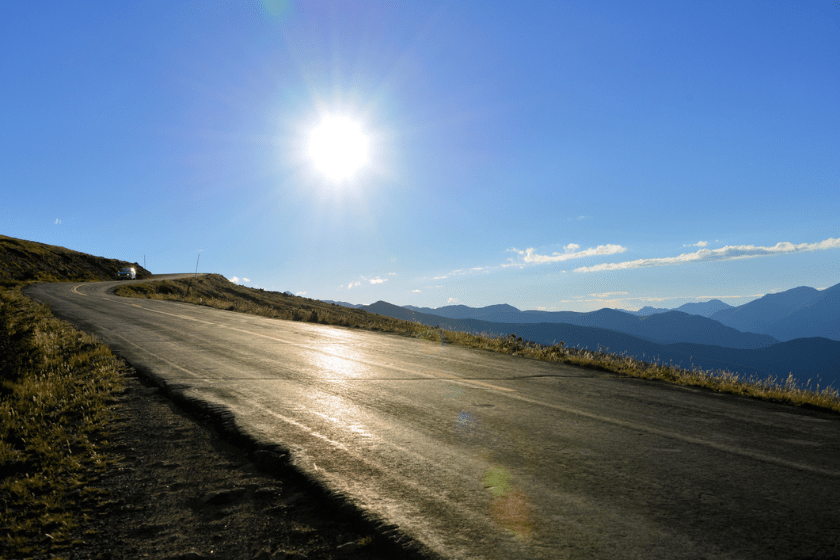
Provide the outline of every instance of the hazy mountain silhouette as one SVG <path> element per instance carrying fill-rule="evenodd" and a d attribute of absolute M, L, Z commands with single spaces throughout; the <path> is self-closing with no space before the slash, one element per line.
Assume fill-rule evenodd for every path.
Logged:
<path fill-rule="evenodd" d="M 662 313 L 667 312 L 672 310 L 664 308 L 656 308 L 649 306 L 645 306 L 640 309 L 636 311 L 624 310 L 619 310 L 636 316 L 646 316 L 658 313 Z"/>
<path fill-rule="evenodd" d="M 641 317 L 621 311 L 608 308 L 586 313 L 567 311 L 556 312 L 536 311 L 521 311 L 509 305 L 503 304 L 479 308 L 473 308 L 461 305 L 441 307 L 437 309 L 421 308 L 406 308 L 411 311 L 453 319 L 474 319 L 499 323 L 562 323 L 617 331 L 659 343 L 688 342 L 738 348 L 757 348 L 764 347 L 780 342 L 774 338 L 763 334 L 744 333 L 699 315 L 692 315 L 678 311 L 668 311 Z"/>
<path fill-rule="evenodd" d="M 713 299 L 706 302 L 688 303 L 679 306 L 676 310 L 686 313 L 706 317 L 710 317 L 715 313 L 719 311 L 732 308 L 733 307 L 717 299 Z"/>
<path fill-rule="evenodd" d="M 713 299 L 706 302 L 688 303 L 681 305 L 673 310 L 695 315 L 709 317 L 718 311 L 726 309 L 733 307 L 717 299 Z M 620 310 L 627 313 L 638 316 L 647 316 L 658 313 L 664 313 L 672 310 L 664 308 L 655 308 L 650 306 L 646 306 L 636 311 Z"/>
<path fill-rule="evenodd" d="M 816 297 L 796 309 L 785 317 L 774 322 L 768 327 L 767 331 L 780 340 L 790 340 L 796 338 L 816 337 L 820 336 L 834 340 L 840 341 L 840 283 L 834 286 L 818 292 Z"/>
<path fill-rule="evenodd" d="M 734 348 L 685 342 L 664 344 L 608 329 L 562 323 L 500 323 L 471 319 L 454 319 L 419 312 L 380 301 L 361 309 L 391 317 L 414 321 L 448 330 L 481 333 L 491 336 L 501 336 L 513 333 L 527 340 L 544 344 L 564 342 L 566 346 L 622 353 L 647 361 L 656 361 L 689 367 L 693 366 L 709 370 L 729 370 L 748 376 L 766 377 L 770 374 L 784 380 L 790 372 L 801 382 L 820 377 L 822 387 L 833 383 L 835 387 L 840 386 L 840 342 L 819 338 L 799 339 L 754 349 Z M 651 316 L 645 319 L 662 318 L 666 327 L 669 319 L 681 320 L 681 311 Z M 600 310 L 615 313 L 622 313 L 614 310 Z M 673 317 L 661 317 L 674 313 Z"/>
<path fill-rule="evenodd" d="M 770 346 L 779 342 L 775 337 L 755 333 L 743 332 L 725 326 L 718 322 L 700 315 L 692 315 L 678 311 L 671 311 L 640 318 L 638 330 L 620 329 L 624 332 L 666 343 L 685 342 L 736 348 L 761 348 Z"/>
<path fill-rule="evenodd" d="M 425 307 L 416 307 L 408 305 L 403 307 L 417 312 L 436 315 L 452 319 L 479 319 L 483 320 L 496 321 L 523 313 L 527 313 L 507 304 L 497 304 L 479 308 L 474 308 L 463 305 L 453 305 L 441 307 L 436 309 Z"/>
<path fill-rule="evenodd" d="M 346 302 L 341 301 L 327 300 L 321 300 L 327 303 L 329 303 L 345 307 L 352 308 L 359 308 L 365 306 L 362 304 L 354 304 Z"/>
<path fill-rule="evenodd" d="M 840 341 L 840 283 L 822 291 L 809 287 L 800 287 L 774 294 L 768 294 L 744 305 L 716 312 L 710 318 L 738 330 L 768 334 L 782 341 L 819 336 Z"/>

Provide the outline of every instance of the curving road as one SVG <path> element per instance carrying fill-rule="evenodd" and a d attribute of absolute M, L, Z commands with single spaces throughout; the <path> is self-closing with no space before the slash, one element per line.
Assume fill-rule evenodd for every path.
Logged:
<path fill-rule="evenodd" d="M 537 559 L 837 558 L 840 548 L 840 416 L 617 376 L 577 368 L 352 329 L 270 319 L 179 303 L 119 298 L 108 293 L 118 282 L 41 285 L 27 289 L 27 295 L 49 304 L 55 314 L 96 335 L 135 366 L 152 372 L 186 395 L 230 409 L 240 427 L 258 440 L 275 442 L 289 449 L 298 468 L 445 558 Z"/>

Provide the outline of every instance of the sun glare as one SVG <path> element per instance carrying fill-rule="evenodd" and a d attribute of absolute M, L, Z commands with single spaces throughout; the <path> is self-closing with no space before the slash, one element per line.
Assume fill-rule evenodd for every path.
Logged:
<path fill-rule="evenodd" d="M 311 133 L 309 140 L 309 155 L 318 170 L 332 180 L 342 180 L 352 177 L 360 169 L 367 164 L 368 158 L 369 140 L 358 123 L 348 118 L 335 116 L 325 118 Z"/>

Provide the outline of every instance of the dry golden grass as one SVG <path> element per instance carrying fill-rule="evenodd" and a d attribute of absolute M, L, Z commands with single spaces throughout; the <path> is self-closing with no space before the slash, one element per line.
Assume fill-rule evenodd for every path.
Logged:
<path fill-rule="evenodd" d="M 660 381 L 681 385 L 706 388 L 715 391 L 797 405 L 806 405 L 840 412 L 840 393 L 833 387 L 823 388 L 799 385 L 791 375 L 783 383 L 774 377 L 767 378 L 747 377 L 729 371 L 711 371 L 698 368 L 692 369 L 677 368 L 669 364 L 652 363 L 621 355 L 566 347 L 561 345 L 541 345 L 510 337 L 491 337 L 466 333 L 445 331 L 446 342 L 463 346 L 522 356 L 545 361 L 556 362 L 620 374 L 627 376 Z"/>
<path fill-rule="evenodd" d="M 0 557 L 29 557 L 49 551 L 54 552 L 72 544 L 70 531 L 85 520 L 79 518 L 79 504 L 94 505 L 98 497 L 86 489 L 89 477 L 104 470 L 108 463 L 98 450 L 106 443 L 109 399 L 121 386 L 123 364 L 103 345 L 90 336 L 51 316 L 47 308 L 28 299 L 20 293 L 20 286 L 7 283 L 0 290 L 0 433 L 0 533 Z"/>
<path fill-rule="evenodd" d="M 303 320 L 325 324 L 388 332 L 440 342 L 442 336 L 447 344 L 451 344 L 546 361 L 562 363 L 634 377 L 709 389 L 715 391 L 803 406 L 809 406 L 840 412 L 840 394 L 835 387 L 824 388 L 798 385 L 792 376 L 784 381 L 741 376 L 734 372 L 676 368 L 668 364 L 646 362 L 622 355 L 566 347 L 562 345 L 541 345 L 510 336 L 497 337 L 461 332 L 445 331 L 415 323 L 309 299 L 235 285 L 218 275 L 207 275 L 191 280 L 164 281 L 145 284 L 127 284 L 116 291 L 117 295 L 179 301 L 287 320 Z"/>
<path fill-rule="evenodd" d="M 211 274 L 188 280 L 161 281 L 140 284 L 128 283 L 119 287 L 114 293 L 121 296 L 185 302 L 222 309 L 286 320 L 302 321 L 376 331 L 383 331 L 432 340 L 439 340 L 438 329 L 411 322 L 378 315 L 365 311 L 286 294 L 244 287 L 231 283 L 219 275 Z"/>

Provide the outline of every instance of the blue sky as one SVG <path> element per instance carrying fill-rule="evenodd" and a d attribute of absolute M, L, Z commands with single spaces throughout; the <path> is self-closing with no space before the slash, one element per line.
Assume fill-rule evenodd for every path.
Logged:
<path fill-rule="evenodd" d="M 511 304 L 522 309 L 592 310 L 602 308 L 672 307 L 716 297 L 736 306 L 767 293 L 803 285 L 824 288 L 840 282 L 840 8 L 835 1 L 489 2 L 425 1 L 316 2 L 8 2 L 0 19 L 0 178 L 0 233 L 144 264 L 154 273 L 194 271 L 216 272 L 247 285 L 357 303 L 387 302 L 422 306 Z M 367 165 L 352 177 L 336 181 L 318 172 L 307 154 L 308 136 L 326 114 L 347 117 L 364 129 L 370 144 Z"/>

